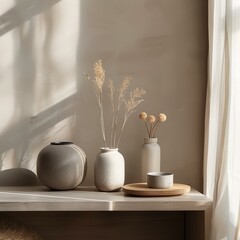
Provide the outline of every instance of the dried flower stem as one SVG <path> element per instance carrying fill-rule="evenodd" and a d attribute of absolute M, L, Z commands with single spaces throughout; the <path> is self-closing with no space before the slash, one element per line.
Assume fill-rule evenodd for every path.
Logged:
<path fill-rule="evenodd" d="M 124 129 L 127 121 L 131 114 L 132 113 L 128 114 L 125 114 L 124 119 L 120 132 L 117 143 L 116 147 L 117 146 L 118 147 L 120 142 L 121 136 Z"/>
<path fill-rule="evenodd" d="M 105 130 L 104 121 L 103 106 L 101 101 L 100 110 L 100 114 L 101 128 L 103 139 L 104 143 L 104 147 L 106 147 L 107 146 L 106 141 Z"/>
<path fill-rule="evenodd" d="M 150 137 L 150 131 L 147 124 L 146 120 L 144 120 L 145 125 L 148 133 L 149 139 Z"/>
<path fill-rule="evenodd" d="M 112 144 L 114 147 L 118 146 L 119 142 L 119 140 L 117 140 L 117 129 L 119 113 L 121 108 L 122 103 L 124 102 L 124 98 L 126 93 L 126 91 L 129 85 L 132 78 L 131 76 L 125 76 L 122 81 L 118 89 L 118 99 L 116 112 L 114 113 L 113 118 L 114 125 L 113 126 L 113 140 Z M 125 118 L 124 116 L 124 120 L 125 122 Z"/>
<path fill-rule="evenodd" d="M 112 109 L 112 114 L 113 114 L 111 126 L 110 141 L 110 148 L 113 148 L 114 144 L 113 143 L 113 132 L 115 120 L 114 115 L 115 117 L 115 106 L 114 97 L 115 89 L 113 83 L 113 81 L 109 79 L 109 83 L 110 97 Z"/>
<path fill-rule="evenodd" d="M 135 108 L 143 101 L 142 96 L 146 93 L 145 90 L 144 90 L 140 88 L 137 88 L 130 92 L 130 95 L 129 100 L 126 101 L 124 98 L 123 101 L 125 105 L 125 112 L 124 119 L 118 138 L 116 147 L 117 146 L 118 148 L 119 144 L 122 134 L 123 130 L 127 121 L 130 116 L 134 111 Z"/>
<path fill-rule="evenodd" d="M 155 137 L 156 132 L 159 126 L 160 122 L 158 119 L 157 122 L 154 124 L 152 133 L 152 137 Z"/>
<path fill-rule="evenodd" d="M 94 64 L 94 68 L 95 78 L 92 82 L 93 82 L 93 86 L 94 90 L 98 103 L 100 115 L 100 120 L 102 136 L 103 138 L 105 148 L 107 146 L 106 142 L 105 129 L 104 122 L 103 103 L 102 94 L 103 96 L 103 86 L 105 79 L 105 71 L 102 66 L 102 62 L 103 61 L 99 60 Z"/>
<path fill-rule="evenodd" d="M 96 95 L 99 108 L 100 118 L 101 130 L 104 143 L 105 148 L 107 144 L 106 143 L 105 129 L 104 120 L 103 105 L 102 96 L 102 92 L 99 92 L 95 85 L 94 84 L 95 95 Z"/>
<path fill-rule="evenodd" d="M 150 123 L 150 137 L 152 137 L 153 124 L 154 123 Z"/>

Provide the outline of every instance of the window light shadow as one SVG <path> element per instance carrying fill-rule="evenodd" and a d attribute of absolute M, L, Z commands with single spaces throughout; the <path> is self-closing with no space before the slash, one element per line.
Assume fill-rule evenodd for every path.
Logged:
<path fill-rule="evenodd" d="M 59 55 L 56 48 L 51 48 L 56 41 L 58 35 L 53 35 L 57 22 L 53 20 L 54 15 L 58 21 L 60 17 L 53 14 L 56 8 L 50 9 L 61 0 L 45 0 L 41 1 L 37 0 L 15 0 L 15 6 L 0 16 L 0 36 L 14 29 L 12 36 L 14 59 L 11 67 L 12 71 L 10 78 L 13 87 L 9 90 L 12 98 L 14 99 L 12 107 L 14 110 L 11 120 L 9 117 L 9 123 L 0 134 L 0 166 L 2 170 L 6 162 L 12 162 L 14 167 L 28 167 L 30 165 L 35 167 L 34 161 L 36 161 L 36 151 L 35 147 L 45 146 L 51 142 L 51 133 L 61 131 L 65 125 L 64 120 L 74 118 L 75 114 L 75 108 L 74 103 L 77 92 L 75 85 L 76 79 L 75 72 L 71 73 L 70 77 L 60 75 L 65 71 L 61 69 L 65 59 L 62 59 L 62 65 L 55 61 L 57 57 L 62 58 L 69 52 L 64 52 Z M 42 101 L 40 107 L 33 104 L 40 99 Z M 56 86 L 62 90 L 61 94 L 58 94 Z M 72 61 L 70 70 L 76 67 Z M 63 122 L 58 129 L 54 126 Z M 38 25 L 36 25 L 36 18 L 40 24 L 40 30 Z M 39 35 L 42 41 L 39 47 Z M 37 14 L 42 16 L 34 18 Z M 42 32 L 41 26 L 45 26 Z M 53 51 L 58 53 L 54 56 Z M 38 97 L 36 100 L 36 93 L 38 93 Z M 75 56 L 71 55 L 73 59 L 74 60 Z M 41 89 L 38 88 L 40 83 Z M 56 11 L 60 11 L 58 7 Z M 29 164 L 30 161 L 34 163 Z M 65 44 L 63 37 L 63 42 Z"/>
<path fill-rule="evenodd" d="M 47 1 L 31 0 L 16 0 L 16 6 L 7 11 L 3 14 L 0 17 L 0 36 L 1 36 L 19 26 L 23 23 L 29 20 L 36 15 L 41 13 L 52 7 L 54 5 L 61 1 L 62 0 L 51 0 Z"/>

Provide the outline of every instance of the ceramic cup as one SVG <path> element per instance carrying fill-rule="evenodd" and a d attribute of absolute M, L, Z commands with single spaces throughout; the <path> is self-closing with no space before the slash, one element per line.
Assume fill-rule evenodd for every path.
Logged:
<path fill-rule="evenodd" d="M 163 172 L 151 172 L 147 173 L 147 186 L 150 188 L 163 188 L 161 189 L 171 188 L 173 185 L 173 173 Z"/>

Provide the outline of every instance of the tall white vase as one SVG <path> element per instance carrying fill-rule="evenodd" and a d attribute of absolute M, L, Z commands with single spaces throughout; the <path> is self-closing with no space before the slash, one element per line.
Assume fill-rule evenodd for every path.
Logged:
<path fill-rule="evenodd" d="M 117 148 L 113 149 L 107 148 L 101 148 L 101 152 L 97 155 L 94 166 L 94 176 L 95 186 L 96 186 L 98 190 L 107 192 L 110 191 L 115 191 L 120 190 L 123 185 L 124 185 L 125 175 L 125 164 L 124 159 L 121 153 L 119 153 Z"/>
<path fill-rule="evenodd" d="M 159 140 L 156 138 L 144 138 L 144 143 L 141 148 L 141 180 L 142 182 L 146 182 L 147 180 L 147 173 L 150 172 L 159 172 L 160 170 L 161 153 L 160 146 L 157 141 Z"/>

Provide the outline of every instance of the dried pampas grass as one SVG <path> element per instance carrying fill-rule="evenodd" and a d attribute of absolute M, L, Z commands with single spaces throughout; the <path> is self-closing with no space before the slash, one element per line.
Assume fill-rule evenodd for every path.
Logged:
<path fill-rule="evenodd" d="M 94 65 L 93 70 L 94 68 L 94 78 L 91 78 L 88 74 L 87 77 L 88 80 L 92 80 L 93 86 L 98 103 L 100 115 L 101 129 L 105 148 L 109 143 L 110 148 L 118 148 L 122 133 L 126 123 L 128 119 L 135 109 L 143 100 L 143 96 L 146 92 L 141 88 L 136 88 L 132 91 L 130 93 L 128 98 L 126 97 L 128 89 L 131 83 L 132 76 L 126 75 L 122 80 L 120 84 L 116 87 L 113 80 L 109 79 L 108 84 L 108 89 L 111 103 L 112 113 L 112 121 L 111 128 L 110 139 L 108 144 L 106 140 L 105 126 L 103 106 L 103 88 L 105 81 L 106 76 L 105 75 L 105 71 L 102 64 L 102 60 L 98 60 Z M 119 122 L 121 109 L 123 105 L 124 113 L 121 124 Z"/>

